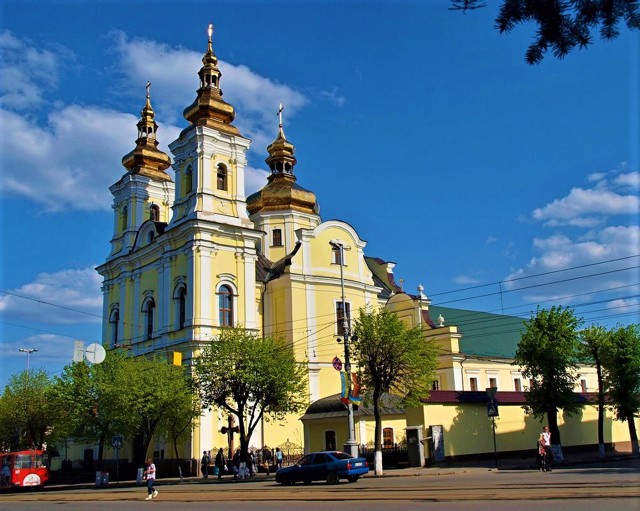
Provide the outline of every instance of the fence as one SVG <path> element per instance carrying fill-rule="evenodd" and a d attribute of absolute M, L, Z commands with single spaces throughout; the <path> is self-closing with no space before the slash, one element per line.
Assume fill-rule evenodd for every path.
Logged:
<path fill-rule="evenodd" d="M 384 468 L 396 468 L 408 465 L 408 448 L 395 444 L 391 447 L 382 447 L 382 459 Z M 365 457 L 370 465 L 373 465 L 375 456 L 375 448 L 371 446 L 359 445 L 359 452 L 361 457 Z"/>

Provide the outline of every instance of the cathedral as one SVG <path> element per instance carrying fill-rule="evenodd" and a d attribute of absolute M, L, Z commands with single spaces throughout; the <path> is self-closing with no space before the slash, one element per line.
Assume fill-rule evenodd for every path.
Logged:
<path fill-rule="evenodd" d="M 389 307 L 411 326 L 420 325 L 426 340 L 437 343 L 442 353 L 432 395 L 422 410 L 405 411 L 391 403 L 386 410 L 384 441 L 392 445 L 407 440 L 410 431 L 417 431 L 416 441 L 426 446 L 420 457 L 433 457 L 440 446 L 434 444 L 435 431 L 445 435 L 442 452 L 448 456 L 490 451 L 490 436 L 472 443 L 456 417 L 461 406 L 485 405 L 484 388 L 494 387 L 511 406 L 502 431 L 511 437 L 510 451 L 532 447 L 539 424 L 529 424 L 521 409 L 524 383 L 518 369 L 510 364 L 520 330 L 496 328 L 489 339 L 464 335 L 451 321 L 458 311 L 434 308 L 420 286 L 415 295 L 407 294 L 394 280 L 392 263 L 366 254 L 366 243 L 347 221 L 322 221 L 315 193 L 299 185 L 294 145 L 286 138 L 280 109 L 279 126 L 274 126 L 274 140 L 266 149 L 266 162 L 270 171 L 265 187 L 250 196 L 245 196 L 245 170 L 250 142 L 234 124 L 235 108 L 223 99 L 221 74 L 210 31 L 194 102 L 183 110 L 188 125 L 170 145 L 171 157 L 158 149 L 158 129 L 148 87 L 134 149 L 122 158 L 123 175 L 112 187 L 114 220 L 110 251 L 105 262 L 96 269 L 103 277 L 103 341 L 106 349 L 128 348 L 134 355 L 167 354 L 189 367 L 203 346 L 215 339 L 223 327 L 240 326 L 261 335 L 285 337 L 299 362 L 308 366 L 308 400 L 311 405 L 303 417 L 291 417 L 283 424 L 265 423 L 252 437 L 252 446 L 294 444 L 307 451 L 339 447 L 347 441 L 346 411 L 339 400 L 340 378 L 331 361 L 344 349 L 335 341 L 343 336 L 343 320 L 362 308 Z M 216 410 L 204 413 L 188 445 L 181 446 L 183 457 L 198 458 L 199 452 L 225 446 L 227 418 Z M 364 408 L 356 412 L 356 441 L 363 446 L 373 441 L 373 421 Z M 595 369 L 585 367 L 582 392 L 595 391 Z M 486 318 L 503 325 L 507 317 L 485 313 Z M 473 426 L 485 430 L 488 423 L 477 418 Z M 461 394 L 478 398 L 461 402 Z"/>

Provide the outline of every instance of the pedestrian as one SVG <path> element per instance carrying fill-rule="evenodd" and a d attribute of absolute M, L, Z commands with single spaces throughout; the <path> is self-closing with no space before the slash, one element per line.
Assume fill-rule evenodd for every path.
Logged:
<path fill-rule="evenodd" d="M 270 449 L 265 445 L 263 448 L 263 460 L 265 467 L 267 476 L 268 474 L 269 476 L 272 460 L 272 454 Z"/>
<path fill-rule="evenodd" d="M 147 482 L 148 495 L 145 500 L 151 500 L 156 497 L 157 497 L 158 493 L 154 486 L 155 481 L 156 477 L 156 468 L 152 458 L 150 456 L 147 460 L 146 467 L 144 473 L 144 478 Z"/>
<path fill-rule="evenodd" d="M 218 469 L 218 479 L 221 479 L 223 473 L 226 468 L 226 466 L 227 462 L 222 448 L 220 448 L 216 456 L 215 461 L 215 465 Z"/>
<path fill-rule="evenodd" d="M 540 438 L 542 444 L 544 449 L 545 455 L 545 459 L 546 467 L 545 471 L 551 471 L 551 465 L 553 461 L 553 457 L 551 449 L 551 434 L 548 426 L 544 426 Z"/>
<path fill-rule="evenodd" d="M 281 468 L 282 468 L 283 462 L 283 454 L 280 448 L 276 446 L 275 457 L 276 467 L 276 471 Z"/>
<path fill-rule="evenodd" d="M 201 461 L 201 467 L 202 477 L 204 478 L 208 478 L 208 468 L 210 464 L 210 458 L 207 452 L 208 451 L 203 451 L 203 455 Z"/>
<path fill-rule="evenodd" d="M 232 470 L 234 475 L 234 479 L 237 479 L 238 477 L 239 470 L 240 466 L 240 450 L 236 449 L 232 458 Z"/>

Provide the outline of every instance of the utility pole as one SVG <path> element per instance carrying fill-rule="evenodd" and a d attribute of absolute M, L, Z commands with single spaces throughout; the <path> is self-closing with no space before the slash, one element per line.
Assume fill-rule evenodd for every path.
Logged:
<path fill-rule="evenodd" d="M 345 363 L 344 367 L 347 378 L 351 379 L 350 347 L 349 346 L 350 333 L 349 318 L 347 317 L 344 282 L 344 273 L 343 269 L 344 263 L 344 245 L 338 241 L 330 241 L 331 246 L 339 251 L 340 277 L 341 284 L 342 320 L 344 340 L 344 347 Z M 352 402 L 350 400 L 347 405 L 348 429 L 348 439 L 346 445 L 349 454 L 355 457 L 358 457 L 358 445 L 355 439 L 355 427 Z"/>

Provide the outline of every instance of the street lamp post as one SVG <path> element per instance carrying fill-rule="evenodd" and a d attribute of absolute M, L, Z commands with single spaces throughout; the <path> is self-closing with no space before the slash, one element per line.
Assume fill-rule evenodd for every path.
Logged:
<path fill-rule="evenodd" d="M 347 378 L 351 379 L 350 347 L 349 349 L 350 329 L 346 308 L 343 267 L 344 265 L 344 246 L 341 242 L 335 241 L 330 241 L 330 245 L 335 249 L 339 250 L 340 278 L 341 284 L 342 320 L 344 340 L 345 363 L 344 367 Z M 348 429 L 348 439 L 346 444 L 350 455 L 358 457 L 358 445 L 355 439 L 355 427 L 352 402 L 350 400 L 347 405 Z"/>
<path fill-rule="evenodd" d="M 29 366 L 30 354 L 35 352 L 39 351 L 38 348 L 19 348 L 19 352 L 26 353 L 27 353 L 27 366 L 26 368 L 28 373 L 29 369 Z"/>

